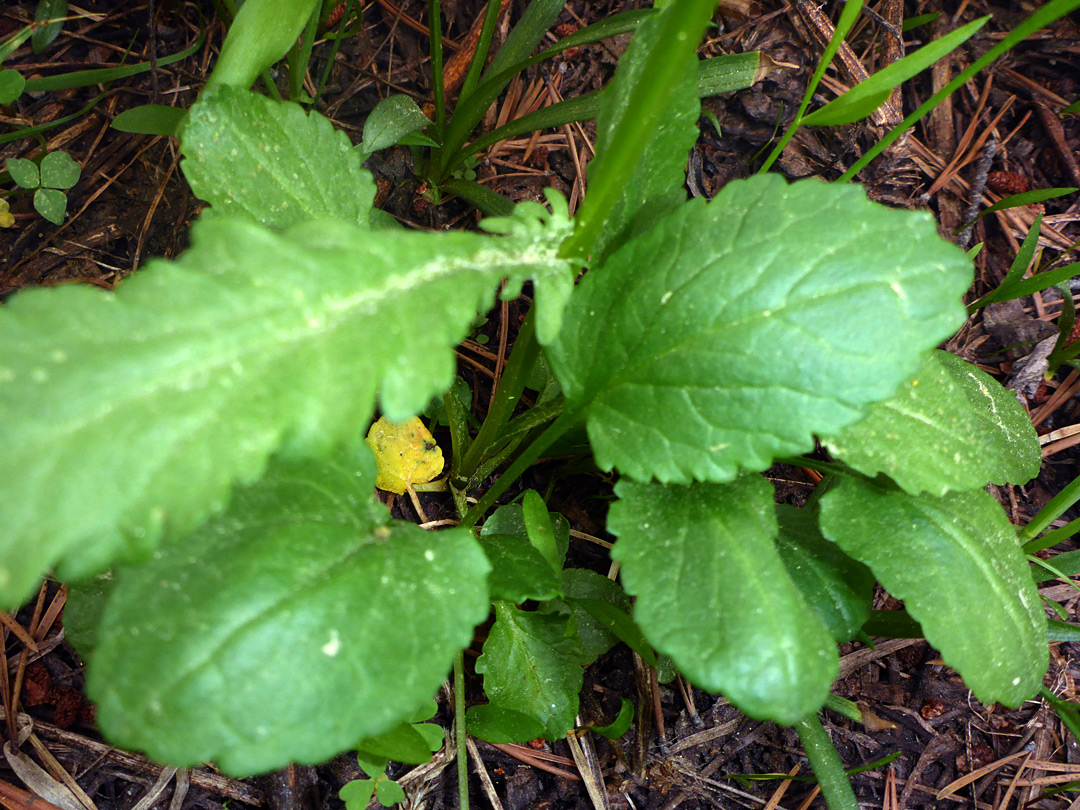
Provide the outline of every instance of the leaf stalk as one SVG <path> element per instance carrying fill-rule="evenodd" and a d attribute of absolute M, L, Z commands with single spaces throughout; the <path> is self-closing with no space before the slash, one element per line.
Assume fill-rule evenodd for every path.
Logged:
<path fill-rule="evenodd" d="M 809 762 L 821 788 L 822 793 L 830 810 L 858 810 L 859 806 L 838 754 L 816 713 L 796 723 L 794 727 L 798 734 Z"/>

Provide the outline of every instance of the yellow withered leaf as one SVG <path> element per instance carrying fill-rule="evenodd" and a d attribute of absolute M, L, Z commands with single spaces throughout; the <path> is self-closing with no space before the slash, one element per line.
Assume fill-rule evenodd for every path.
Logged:
<path fill-rule="evenodd" d="M 444 464 L 443 454 L 431 434 L 418 417 L 414 417 L 397 426 L 384 418 L 377 420 L 368 431 L 366 441 L 374 453 L 378 469 L 376 486 L 380 489 L 404 495 L 408 486 L 426 483 L 434 479 L 442 472 Z"/>

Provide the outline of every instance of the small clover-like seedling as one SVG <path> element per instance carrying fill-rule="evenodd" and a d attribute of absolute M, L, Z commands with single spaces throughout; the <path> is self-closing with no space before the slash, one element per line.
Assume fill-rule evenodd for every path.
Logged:
<path fill-rule="evenodd" d="M 4 200 L 0 200 L 0 228 L 9 228 L 13 226 L 15 221 L 14 216 L 10 213 L 8 201 Z"/>
<path fill-rule="evenodd" d="M 365 810 L 373 795 L 386 808 L 405 801 L 406 796 L 402 787 L 385 773 L 389 760 L 418 765 L 425 763 L 443 745 L 444 731 L 438 724 L 418 722 L 432 717 L 437 709 L 435 701 L 430 701 L 413 715 L 410 722 L 401 723 L 381 736 L 362 739 L 358 744 L 357 761 L 369 778 L 353 780 L 341 788 L 338 795 L 346 803 L 346 810 Z"/>
<path fill-rule="evenodd" d="M 39 164 L 27 159 L 15 158 L 7 160 L 6 167 L 15 183 L 22 188 L 34 191 L 34 208 L 47 220 L 58 225 L 62 223 L 67 208 L 67 198 L 64 190 L 69 189 L 77 183 L 81 175 L 81 167 L 65 152 L 53 152 L 45 155 Z"/>
<path fill-rule="evenodd" d="M 373 794 L 384 807 L 391 807 L 406 800 L 406 796 L 402 787 L 388 776 L 379 768 L 372 778 L 354 780 L 343 786 L 339 792 L 339 797 L 345 802 L 346 810 L 366 810 Z M 369 763 L 362 762 L 362 766 L 367 772 Z"/>

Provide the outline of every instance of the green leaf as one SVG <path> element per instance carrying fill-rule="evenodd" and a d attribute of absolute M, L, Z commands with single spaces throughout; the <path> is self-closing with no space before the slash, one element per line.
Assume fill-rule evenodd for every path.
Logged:
<path fill-rule="evenodd" d="M 63 29 L 64 19 L 68 13 L 68 0 L 38 0 L 35 15 L 35 23 L 39 25 L 34 30 L 31 39 L 32 50 L 35 54 L 39 54 L 55 41 Z"/>
<path fill-rule="evenodd" d="M 1080 574 L 1080 550 L 1074 550 L 1055 555 L 1050 560 L 1055 570 L 1069 577 Z M 1037 584 L 1055 579 L 1057 575 L 1039 566 L 1032 566 L 1031 571 L 1032 580 Z"/>
<path fill-rule="evenodd" d="M 153 104 L 147 104 L 124 110 L 114 118 L 110 126 L 118 131 L 131 133 L 170 136 L 178 136 L 187 118 L 189 110 L 185 108 Z"/>
<path fill-rule="evenodd" d="M 758 50 L 737 54 L 725 54 L 701 60 L 697 63 L 698 77 L 696 95 L 701 98 L 732 92 L 750 87 L 766 73 L 762 66 L 762 54 Z"/>
<path fill-rule="evenodd" d="M 519 610 L 509 603 L 500 600 L 495 602 L 496 619 L 476 664 L 476 671 L 484 676 L 484 690 L 493 704 L 509 707 L 533 717 L 541 724 L 548 739 L 560 739 L 573 727 L 578 708 L 578 696 L 583 684 L 582 651 L 575 635 L 568 635 L 567 617 Z"/>
<path fill-rule="evenodd" d="M 18 186 L 28 189 L 37 189 L 40 185 L 40 173 L 37 164 L 30 160 L 19 158 L 8 158 L 4 166 L 11 175 L 12 179 Z"/>
<path fill-rule="evenodd" d="M 388 764 L 387 758 L 373 755 L 368 755 L 361 751 L 357 753 L 357 761 L 362 770 L 374 780 L 381 775 L 385 775 L 385 771 Z"/>
<path fill-rule="evenodd" d="M 510 535 L 531 544 L 526 524 L 523 506 L 518 503 L 511 503 L 496 509 L 485 521 L 481 529 L 481 536 L 496 535 Z M 565 517 L 557 513 L 551 513 L 550 517 L 555 535 L 555 548 L 560 559 L 564 559 L 569 547 L 569 524 Z"/>
<path fill-rule="evenodd" d="M 514 603 L 520 603 L 530 599 L 541 600 L 554 598 L 563 592 L 557 576 L 547 561 L 528 541 L 509 535 L 486 534 L 481 536 L 480 543 L 493 569 L 488 582 L 492 598 L 502 599 Z"/>
<path fill-rule="evenodd" d="M 953 490 L 978 489 L 988 484 L 1023 484 L 1038 474 L 1041 463 L 1040 445 L 1030 419 L 1013 393 L 980 369 L 945 351 L 935 351 L 928 355 L 914 377 L 904 384 L 895 396 L 872 406 L 866 418 L 834 436 L 822 439 L 832 454 L 868 476 L 885 473 L 910 494 L 925 492 L 939 496 Z"/>
<path fill-rule="evenodd" d="M 146 553 L 163 533 L 187 532 L 223 506 L 232 483 L 257 479 L 271 453 L 283 446 L 304 456 L 322 453 L 366 429 L 378 394 L 384 415 L 403 422 L 454 381 L 453 346 L 465 336 L 477 312 L 490 306 L 500 279 L 510 277 L 509 295 L 527 275 L 568 286 L 573 272 L 554 256 L 560 238 L 501 239 L 474 234 L 373 231 L 340 222 L 308 222 L 278 234 L 251 223 L 220 217 L 195 223 L 192 249 L 175 262 L 155 261 L 113 293 L 77 286 L 30 290 L 12 297 L 0 313 L 0 423 L 5 427 L 0 466 L 0 604 L 11 606 L 28 596 L 48 567 L 67 579 L 104 571 L 117 556 Z"/>
<path fill-rule="evenodd" d="M 634 704 L 626 698 L 621 698 L 621 705 L 620 710 L 616 718 L 611 724 L 604 726 L 596 726 L 592 727 L 592 731 L 610 740 L 617 740 L 628 731 L 634 716 Z"/>
<path fill-rule="evenodd" d="M 395 781 L 388 779 L 376 779 L 375 783 L 376 797 L 381 805 L 385 807 L 391 807 L 406 800 L 406 795 L 403 788 Z"/>
<path fill-rule="evenodd" d="M 399 145 L 406 146 L 420 146 L 438 148 L 440 144 L 432 138 L 420 132 L 416 132 L 403 136 L 398 142 Z"/>
<path fill-rule="evenodd" d="M 509 33 L 504 44 L 499 48 L 482 78 L 484 82 L 526 60 L 535 50 L 562 10 L 564 5 L 555 0 L 538 0 L 538 2 L 530 2 L 525 8 L 520 19 Z M 527 65 L 523 65 L 520 69 L 524 70 Z"/>
<path fill-rule="evenodd" d="M 373 797 L 375 789 L 375 779 L 360 779 L 348 782 L 339 791 L 339 797 L 345 804 L 347 810 L 365 810 Z"/>
<path fill-rule="evenodd" d="M 382 758 L 408 764 L 422 764 L 430 760 L 432 752 L 442 745 L 442 735 L 440 730 L 438 741 L 433 749 L 429 744 L 429 738 L 409 722 L 402 722 L 380 735 L 362 738 L 354 747 L 367 758 Z"/>
<path fill-rule="evenodd" d="M 556 574 L 561 574 L 566 548 L 559 549 L 551 517 L 541 496 L 535 490 L 527 490 L 523 497 L 522 506 L 524 523 L 529 541 L 546 560 Z"/>
<path fill-rule="evenodd" d="M 1004 282 L 997 288 L 968 306 L 968 311 L 972 312 L 994 302 L 1022 298 L 1069 280 L 1080 273 L 1080 262 L 1041 272 L 1026 278 L 1021 279 L 1007 285 Z"/>
<path fill-rule="evenodd" d="M 602 600 L 623 613 L 629 614 L 631 607 L 630 598 L 616 582 L 590 569 L 569 568 L 562 572 L 563 586 L 566 598 L 543 605 L 542 609 L 547 612 L 563 606 L 575 616 L 578 638 L 581 644 L 585 661 L 592 662 L 619 642 L 619 638 L 603 623 L 592 616 L 581 604 L 582 600 Z"/>
<path fill-rule="evenodd" d="M 845 554 L 821 535 L 817 513 L 779 504 L 776 508 L 779 528 L 776 546 L 788 574 L 822 620 L 836 642 L 847 642 L 854 638 L 870 616 L 875 578 L 868 568 Z"/>
<path fill-rule="evenodd" d="M 689 0 L 647 17 L 638 26 L 629 48 L 620 59 L 614 78 L 604 90 L 597 119 L 596 156 L 587 169 L 591 195 L 582 205 L 580 228 L 587 230 L 593 225 L 592 210 L 603 210 L 606 198 L 611 198 L 601 229 L 597 230 L 592 243 L 584 246 L 596 264 L 630 238 L 685 201 L 686 156 L 696 140 L 700 104 L 695 93 L 697 60 L 692 46 L 696 45 L 712 3 Z M 665 48 L 656 45 L 670 44 L 677 28 L 682 36 L 676 40 L 683 47 Z"/>
<path fill-rule="evenodd" d="M 907 612 L 921 625 L 928 640 L 942 653 L 945 662 L 959 671 L 978 699 L 987 704 L 998 701 L 1014 708 L 1037 691 L 1048 663 L 1045 616 L 1015 532 L 1000 506 L 984 490 L 948 494 L 945 498 L 884 491 L 869 483 L 850 478 L 826 494 L 821 501 L 821 531 L 850 555 L 867 564 L 892 595 L 904 601 Z"/>
<path fill-rule="evenodd" d="M 115 579 L 111 571 L 94 577 L 76 582 L 69 582 L 67 600 L 64 607 L 63 620 L 66 641 L 72 645 L 84 661 L 89 660 L 96 645 L 98 628 L 106 604 L 115 584 Z"/>
<path fill-rule="evenodd" d="M 584 278 L 567 311 L 564 328 L 547 354 L 572 411 L 584 412 L 597 464 L 637 478 L 686 483 L 693 479 L 727 482 L 744 470 L 766 470 L 774 458 L 810 451 L 815 433 L 829 435 L 861 419 L 867 404 L 887 398 L 916 370 L 926 350 L 951 334 L 966 318 L 960 298 L 972 280 L 971 264 L 959 249 L 939 238 L 932 219 L 923 213 L 889 209 L 868 201 L 861 189 L 809 180 L 788 185 L 782 178 L 766 175 L 729 183 L 710 204 L 694 199 L 635 239 Z"/>
<path fill-rule="evenodd" d="M 309 219 L 336 218 L 367 226 L 375 192 L 374 181 L 346 136 L 318 113 L 307 114 L 298 103 L 280 102 L 234 87 L 222 87 L 207 93 L 192 107 L 181 135 L 181 151 L 185 158 L 182 167 L 195 195 L 209 202 L 216 212 L 238 217 L 246 216 L 269 227 L 280 228 Z"/>
<path fill-rule="evenodd" d="M 440 749 L 444 743 L 446 735 L 444 729 L 436 723 L 418 723 L 414 722 L 412 726 L 421 736 L 424 739 L 430 753 L 434 753 Z"/>
<path fill-rule="evenodd" d="M 624 478 L 615 486 L 618 499 L 609 510 L 608 529 L 618 537 L 611 556 L 622 563 L 621 576 L 627 592 L 636 597 L 634 618 L 656 650 L 671 656 L 687 678 L 706 690 L 721 692 L 747 715 L 789 725 L 821 707 L 839 667 L 836 648 L 826 629 L 786 572 L 773 543 L 777 530 L 771 485 L 759 476 L 748 476 L 726 485 L 696 483 L 688 487 L 633 482 Z"/>
<path fill-rule="evenodd" d="M 25 85 L 25 79 L 17 70 L 11 69 L 0 70 L 0 104 L 9 104 L 15 101 L 23 92 Z"/>
<path fill-rule="evenodd" d="M 945 57 L 975 34 L 990 20 L 990 16 L 984 16 L 930 43 L 879 71 L 832 101 L 802 119 L 802 124 L 809 126 L 828 126 L 852 123 L 866 118 L 883 104 L 895 88 Z"/>
<path fill-rule="evenodd" d="M 1047 625 L 1047 637 L 1049 642 L 1062 641 L 1073 643 L 1080 643 L 1080 626 L 1057 620 L 1048 620 Z"/>
<path fill-rule="evenodd" d="M 109 83 L 160 68 L 188 58 L 201 51 L 205 43 L 205 36 L 200 36 L 188 48 L 166 56 L 159 56 L 154 61 L 131 62 L 113 67 L 87 70 L 65 72 L 43 77 L 33 77 L 27 80 L 24 91 L 28 93 L 51 93 L 63 90 Z M 102 96 L 98 96 L 85 108 L 71 116 L 78 117 L 94 107 Z M 72 118 L 54 119 L 49 125 L 66 124 Z M 29 131 L 24 129 L 13 134 L 19 137 L 26 137 L 30 135 Z"/>
<path fill-rule="evenodd" d="M 471 706 L 466 713 L 466 721 L 468 733 L 487 742 L 504 744 L 523 742 L 543 737 L 545 733 L 545 727 L 543 723 L 531 715 L 500 705 L 490 703 Z"/>
<path fill-rule="evenodd" d="M 906 33 L 919 27 L 928 24 L 941 17 L 941 12 L 932 12 L 914 16 L 904 19 L 902 26 L 902 32 Z"/>
<path fill-rule="evenodd" d="M 1042 220 L 1042 214 L 1037 214 L 1008 270 L 1001 283 L 997 288 L 968 306 L 969 314 L 982 307 L 994 301 L 1005 300 L 1009 297 L 1009 289 L 1020 282 L 1031 263 L 1038 241 Z"/>
<path fill-rule="evenodd" d="M 10 34 L 0 42 L 0 63 L 7 59 L 32 36 L 35 29 L 33 25 L 26 25 Z"/>
<path fill-rule="evenodd" d="M 34 207 L 45 219 L 57 225 L 62 224 L 67 206 L 67 197 L 63 191 L 47 188 L 40 188 L 35 192 L 33 201 Z"/>
<path fill-rule="evenodd" d="M 579 607 L 584 611 L 597 623 L 643 658 L 650 665 L 655 667 L 657 662 L 652 650 L 640 629 L 626 612 L 606 601 L 595 599 L 575 599 L 571 601 L 575 607 Z"/>
<path fill-rule="evenodd" d="M 249 89 L 255 79 L 288 52 L 296 43 L 309 19 L 320 8 L 320 0 L 246 0 L 239 10 L 229 30 L 214 69 L 207 81 L 204 92 L 222 85 L 231 85 L 244 90 Z"/>
<path fill-rule="evenodd" d="M 419 730 L 424 721 L 431 719 L 438 712 L 438 703 L 433 699 L 429 699 L 420 705 L 408 718 L 408 722 L 415 724 L 415 727 Z"/>
<path fill-rule="evenodd" d="M 863 627 L 863 631 L 871 636 L 879 636 L 889 638 L 924 638 L 925 635 L 920 625 L 903 609 L 897 610 L 872 610 L 869 618 Z"/>
<path fill-rule="evenodd" d="M 395 145 L 404 137 L 420 131 L 432 123 L 423 113 L 412 98 L 398 93 L 381 100 L 371 112 L 365 122 L 361 150 L 365 157 L 377 151 Z"/>
<path fill-rule="evenodd" d="M 81 168 L 77 162 L 73 160 L 69 154 L 61 151 L 46 154 L 40 165 L 41 186 L 45 188 L 58 189 L 69 189 L 77 183 L 81 175 Z"/>
<path fill-rule="evenodd" d="M 97 719 L 103 731 L 115 742 L 147 752 L 154 759 L 186 766 L 213 759 L 224 771 L 241 776 L 279 768 L 290 762 L 321 762 L 354 745 L 358 739 L 383 734 L 408 717 L 438 689 L 457 651 L 470 642 L 474 627 L 488 614 L 487 562 L 468 530 L 426 532 L 411 524 L 393 520 L 371 495 L 375 472 L 368 452 L 356 450 L 324 461 L 274 462 L 262 482 L 237 492 L 227 511 L 189 537 L 164 543 L 145 565 L 122 568 L 104 614 L 87 678 L 87 691 L 98 706 Z"/>

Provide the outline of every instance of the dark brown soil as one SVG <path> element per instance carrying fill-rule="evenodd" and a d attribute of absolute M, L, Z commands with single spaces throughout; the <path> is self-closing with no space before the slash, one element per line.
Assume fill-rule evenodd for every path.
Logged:
<path fill-rule="evenodd" d="M 31 78 L 121 63 L 164 59 L 199 40 L 201 12 L 209 22 L 206 44 L 194 56 L 111 84 L 26 96 L 0 111 L 3 132 L 41 126 L 41 139 L 25 136 L 0 144 L 0 160 L 63 148 L 84 168 L 61 227 L 36 215 L 28 195 L 8 195 L 16 226 L 0 232 L 0 296 L 28 286 L 78 282 L 113 287 L 153 256 L 173 257 L 185 248 L 185 227 L 200 210 L 181 175 L 175 140 L 116 132 L 108 124 L 120 111 L 148 102 L 187 107 L 194 101 L 223 37 L 210 5 L 187 0 L 83 1 L 58 39 L 39 56 L 23 45 L 4 63 Z M 829 713 L 826 724 L 848 768 L 898 754 L 891 764 L 852 777 L 865 808 L 1080 807 L 1060 765 L 1080 762 L 1077 746 L 1045 704 L 1034 700 L 1016 710 L 980 705 L 924 641 L 845 645 L 836 693 L 857 702 L 865 716 L 861 725 Z M 972 299 L 998 285 L 1037 212 L 1034 207 L 1016 208 L 980 219 L 967 233 L 953 237 L 970 211 L 1019 190 L 1079 186 L 1080 117 L 1059 118 L 1055 112 L 1080 97 L 1080 17 L 1074 13 L 1016 48 L 952 97 L 859 176 L 874 200 L 934 212 L 943 234 L 969 245 L 983 242 Z M 808 782 L 740 781 L 738 775 L 807 771 L 795 733 L 745 718 L 723 700 L 680 683 L 656 684 L 626 648 L 617 648 L 587 670 L 582 714 L 608 721 L 621 696 L 636 702 L 638 723 L 617 748 L 590 736 L 606 781 L 609 807 L 638 810 L 746 807 L 799 808 L 824 806 Z M 40 762 L 51 752 L 101 810 L 224 808 L 267 805 L 273 810 L 338 810 L 337 789 L 357 775 L 355 757 L 239 783 L 206 769 L 176 774 L 98 742 L 91 709 L 80 696 L 81 664 L 62 636 L 62 592 L 52 583 L 3 630 L 8 664 L 0 680 L 9 735 L 16 710 L 29 713 L 42 749 L 24 743 L 21 750 Z M 729 180 L 752 172 L 764 146 L 792 118 L 823 44 L 808 2 L 726 0 L 702 50 L 706 55 L 761 50 L 774 65 L 754 88 L 703 102 L 721 129 L 706 121 L 689 163 L 690 193 L 710 197 Z M 344 43 L 319 107 L 357 141 L 366 114 L 389 92 L 408 92 L 422 105 L 430 100 L 426 35 L 407 24 L 426 20 L 423 0 L 379 0 L 364 7 L 362 32 Z M 482 156 L 477 179 L 511 199 L 539 198 L 540 189 L 553 184 L 576 205 L 582 194 L 594 127 L 584 123 L 498 145 Z M 593 807 L 583 783 L 536 768 L 535 757 L 551 754 L 555 768 L 578 774 L 567 745 L 561 741 L 521 753 L 477 744 L 483 768 L 506 810 Z M 1047 292 L 987 319 L 976 315 L 947 347 L 1006 380 L 1016 378 L 1017 342 L 1056 333 L 1062 294 Z M 993 21 L 954 56 L 909 83 L 889 103 L 906 115 L 1030 13 L 1032 4 L 949 3 L 938 21 L 903 35 L 907 49 L 986 13 Z M 493 111 L 486 125 L 605 85 L 627 40 L 623 36 L 528 71 Z M 843 127 L 801 130 L 777 165 L 787 176 L 836 178 L 887 130 L 888 120 Z M 409 156 L 401 149 L 377 158 L 381 207 L 418 228 L 472 225 L 477 215 L 458 200 L 432 204 L 412 178 Z M 520 322 L 521 304 L 497 308 L 481 331 L 487 346 L 470 341 L 459 352 L 480 413 Z M 1078 473 L 1075 444 L 1049 438 L 1042 475 L 1031 485 L 994 490 L 1019 526 Z M 604 481 L 585 474 L 558 480 L 550 503 L 584 533 L 604 538 Z M 1080 409 L 1076 370 L 1024 391 L 1040 434 L 1072 426 Z M 1075 195 L 1044 203 L 1042 262 L 1074 262 L 1080 219 Z M 455 768 L 439 758 L 433 766 L 404 776 L 416 807 L 457 807 Z M 896 40 L 876 17 L 865 16 L 852 38 L 854 62 L 872 73 L 895 57 Z M 571 1 L 559 20 L 561 34 L 639 4 L 633 0 Z M 1055 693 L 1072 700 L 1080 647 L 1056 642 L 1046 683 Z M 479 0 L 443 0 L 446 38 L 459 43 L 485 4 Z M 783 499 L 798 503 L 815 486 L 804 470 L 777 467 L 771 474 Z M 873 8 L 889 23 L 937 9 L 922 0 L 884 0 Z M 35 2 L 14 2 L 0 11 L 0 41 L 33 19 Z M 1042 590 L 1076 621 L 1077 589 L 1051 581 Z M 602 568 L 606 556 L 594 545 L 574 543 L 575 565 Z M 823 100 L 860 78 L 848 68 L 831 73 L 819 93 Z M 436 496 L 424 496 L 428 518 L 451 516 L 451 506 Z M 490 806 L 481 779 L 473 775 L 472 805 Z M 34 635 L 39 651 L 32 654 L 14 630 L 15 621 Z M 321 72 L 330 49 L 326 43 L 315 48 L 313 76 Z M 938 791 L 966 774 L 978 777 L 938 799 Z M 0 763 L 0 781 L 23 786 L 16 773 Z M 416 519 L 409 501 L 392 503 L 400 516 Z M 514 0 L 509 12 L 515 20 L 526 3 Z M 542 467 L 525 485 L 548 480 Z M 984 607 L 971 605 L 972 622 Z"/>

